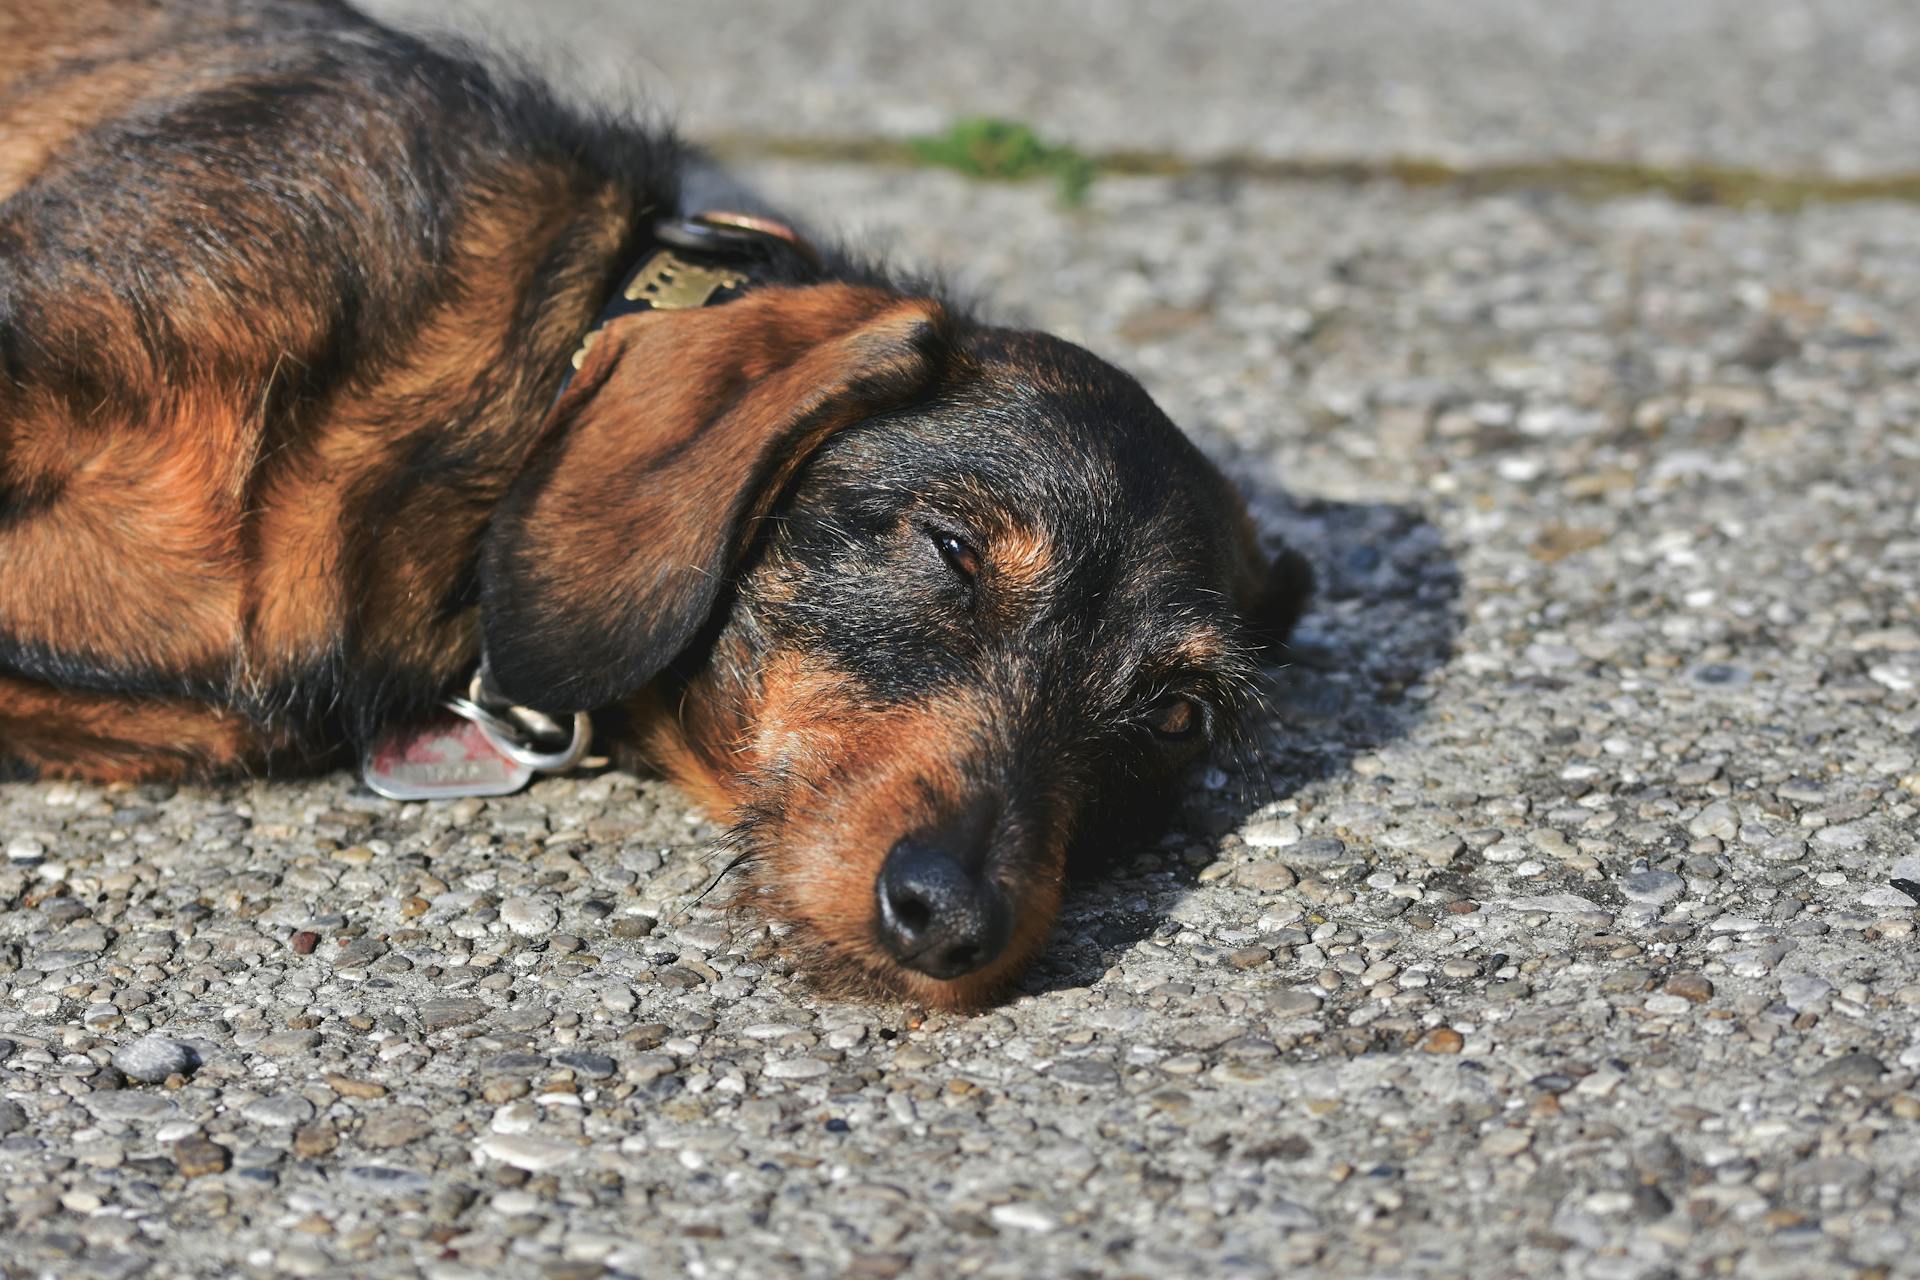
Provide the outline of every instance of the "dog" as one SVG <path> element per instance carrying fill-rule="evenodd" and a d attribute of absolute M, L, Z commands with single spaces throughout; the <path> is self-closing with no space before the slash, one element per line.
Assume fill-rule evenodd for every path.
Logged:
<path fill-rule="evenodd" d="M 0 766 L 9 776 L 127 781 L 322 770 L 360 753 L 391 762 L 448 705 L 541 768 L 597 727 L 621 764 L 662 770 L 736 828 L 745 900 L 783 921 L 817 978 L 941 1007 L 973 1007 L 1001 996 L 1044 946 L 1072 855 L 1135 828 L 1233 728 L 1307 601 L 1312 577 L 1297 553 L 1264 554 L 1240 496 L 1127 375 L 1064 340 L 989 325 L 945 298 L 761 218 L 682 210 L 688 151 L 666 132 L 564 106 L 536 81 L 470 52 L 388 30 L 336 0 L 12 0 L 0 14 Z"/>

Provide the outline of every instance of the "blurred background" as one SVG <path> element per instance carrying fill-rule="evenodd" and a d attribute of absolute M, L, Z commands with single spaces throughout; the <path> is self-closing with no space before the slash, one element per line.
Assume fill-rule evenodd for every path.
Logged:
<path fill-rule="evenodd" d="M 1661 165 L 1707 162 L 1851 176 L 1912 168 L 1920 132 L 1920 16 L 1908 0 L 1376 0 L 1058 0 L 1044 4 L 1014 0 L 736 0 L 726 3 L 641 4 L 623 0 L 373 0 L 371 11 L 559 51 L 573 81 L 596 91 L 636 89 L 675 114 L 692 136 L 868 137 L 934 132 L 962 117 L 987 114 L 1025 120 L 1053 138 L 1088 149 L 1159 148 L 1190 157 L 1419 158 L 1453 164 L 1555 158 L 1626 160 Z"/>

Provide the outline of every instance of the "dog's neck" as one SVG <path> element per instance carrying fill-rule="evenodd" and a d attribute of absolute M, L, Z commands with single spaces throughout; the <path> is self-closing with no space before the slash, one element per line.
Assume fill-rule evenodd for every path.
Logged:
<path fill-rule="evenodd" d="M 821 268 L 819 253 L 792 228 L 771 219 L 739 213 L 711 211 L 653 226 L 645 252 L 622 275 L 577 346 L 551 403 L 558 407 L 599 337 L 617 320 L 652 311 L 694 310 L 735 300 L 769 279 L 790 279 L 801 266 L 810 275 Z M 476 723 L 485 720 L 524 751 L 566 759 L 569 768 L 586 741 L 585 716 L 555 719 L 531 708 L 515 706 L 493 686 L 484 644 L 465 696 L 445 704 Z"/>

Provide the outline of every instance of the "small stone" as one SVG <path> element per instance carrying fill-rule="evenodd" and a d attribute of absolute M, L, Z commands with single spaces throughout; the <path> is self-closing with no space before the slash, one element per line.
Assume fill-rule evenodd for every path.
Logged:
<path fill-rule="evenodd" d="M 1667 871 L 1649 870 L 1629 874 L 1620 881 L 1620 890 L 1623 896 L 1632 901 L 1655 906 L 1664 905 L 1679 897 L 1685 890 L 1685 880 L 1678 875 Z"/>
<path fill-rule="evenodd" d="M 374 1149 L 390 1149 L 408 1144 L 426 1135 L 431 1129 L 431 1118 L 425 1110 L 417 1107 L 395 1107 L 377 1112 L 365 1121 L 355 1133 L 355 1140 L 361 1146 Z"/>
<path fill-rule="evenodd" d="M 1863 1189 L 1873 1180 L 1874 1168 L 1864 1161 L 1845 1156 L 1833 1156 L 1804 1161 L 1789 1170 L 1787 1176 L 1789 1186 L 1802 1191 L 1834 1190 L 1844 1193 Z"/>
<path fill-rule="evenodd" d="M 1661 988 L 1665 993 L 1696 1003 L 1704 1003 L 1711 999 L 1714 993 L 1714 986 L 1708 979 L 1698 973 L 1688 972 L 1678 972 L 1669 976 Z"/>
<path fill-rule="evenodd" d="M 1674 1207 L 1671 1199 L 1656 1185 L 1642 1184 L 1633 1190 L 1631 1200 L 1631 1211 L 1634 1217 L 1646 1221 L 1654 1221 L 1665 1217 L 1671 1213 Z"/>
<path fill-rule="evenodd" d="M 582 1148 L 576 1145 L 523 1134 L 507 1134 L 493 1133 L 480 1141 L 479 1150 L 486 1158 L 532 1173 L 544 1172 L 569 1164 L 580 1156 Z"/>
<path fill-rule="evenodd" d="M 1638 993 L 1650 989 L 1653 977 L 1651 972 L 1643 968 L 1628 966 L 1608 971 L 1599 979 L 1598 988 L 1601 992 Z"/>
<path fill-rule="evenodd" d="M 1463 1050 L 1465 1041 L 1461 1033 L 1451 1027 L 1442 1026 L 1431 1029 L 1423 1038 L 1420 1045 L 1422 1051 L 1431 1054 L 1458 1054 Z"/>
<path fill-rule="evenodd" d="M 50 972 L 88 964 L 96 958 L 97 950 L 69 947 L 62 947 L 39 952 L 33 956 L 32 963 L 35 968 Z"/>
<path fill-rule="evenodd" d="M 301 1054 L 315 1047 L 319 1042 L 319 1034 L 312 1030 L 290 1030 L 266 1036 L 253 1046 L 254 1052 L 271 1057 L 283 1057 Z"/>
<path fill-rule="evenodd" d="M 1720 800 L 1707 805 L 1688 825 L 1689 834 L 1696 838 L 1713 836 L 1726 840 L 1733 840 L 1738 835 L 1739 821 L 1728 801 Z"/>
<path fill-rule="evenodd" d="M 619 1063 L 609 1056 L 589 1053 L 560 1054 L 554 1059 L 557 1063 L 572 1069 L 576 1077 L 588 1079 L 604 1079 L 613 1075 L 618 1069 Z"/>
<path fill-rule="evenodd" d="M 1256 848 L 1282 848 L 1292 846 L 1301 840 L 1301 828 L 1291 819 L 1277 818 L 1252 823 L 1241 830 L 1241 837 L 1245 843 Z"/>
<path fill-rule="evenodd" d="M 827 1037 L 828 1047 L 844 1051 L 853 1048 L 867 1039 L 868 1027 L 858 1024 L 836 1027 Z"/>
<path fill-rule="evenodd" d="M 246 1106 L 242 1112 L 243 1118 L 253 1123 L 276 1128 L 294 1128 L 313 1118 L 315 1111 L 313 1104 L 297 1094 L 282 1094 L 260 1099 Z"/>
<path fill-rule="evenodd" d="M 1823 1066 L 1815 1073 L 1818 1078 L 1843 1083 L 1866 1083 L 1877 1079 L 1886 1073 L 1887 1068 L 1876 1056 L 1862 1052 L 1852 1052 L 1834 1059 Z"/>
<path fill-rule="evenodd" d="M 523 937 L 538 937 L 551 933 L 559 924 L 559 911 L 550 904 L 533 898 L 517 896 L 506 899 L 499 908 L 499 918 L 512 932 Z"/>
<path fill-rule="evenodd" d="M 292 1147 L 296 1155 L 305 1158 L 315 1158 L 332 1152 L 339 1144 L 338 1132 L 329 1121 L 319 1120 L 301 1126 L 293 1135 Z"/>
<path fill-rule="evenodd" d="M 173 1144 L 172 1157 L 177 1168 L 188 1179 L 221 1172 L 228 1168 L 231 1158 L 227 1148 L 202 1137 L 188 1137 Z"/>
<path fill-rule="evenodd" d="M 1274 893 L 1283 892 L 1293 887 L 1297 881 L 1296 873 L 1283 862 L 1261 862 L 1240 866 L 1235 873 L 1236 882 L 1257 892 Z"/>
<path fill-rule="evenodd" d="M 1784 863 L 1798 861 L 1807 855 L 1807 841 L 1792 837 L 1783 837 L 1768 842 L 1760 847 L 1759 854 L 1762 859 L 1769 862 Z"/>
<path fill-rule="evenodd" d="M 1228 954 L 1227 961 L 1234 968 L 1244 970 L 1254 968 L 1267 963 L 1271 958 L 1271 953 L 1267 948 L 1255 946 L 1236 949 Z"/>
<path fill-rule="evenodd" d="M 296 954 L 304 956 L 313 954 L 320 940 L 319 934 L 310 930 L 303 930 L 294 933 L 290 939 L 290 947 Z"/>
<path fill-rule="evenodd" d="M 628 915 L 615 920 L 609 927 L 609 933 L 617 939 L 632 940 L 646 937 L 652 933 L 657 926 L 657 921 L 654 917 L 643 915 Z"/>
<path fill-rule="evenodd" d="M 1524 1130 L 1504 1128 L 1493 1131 L 1480 1142 L 1480 1153 L 1491 1157 L 1502 1158 L 1516 1156 L 1531 1145 L 1531 1135 Z"/>
<path fill-rule="evenodd" d="M 1053 1232 L 1058 1226 L 1057 1218 L 1035 1205 L 1017 1202 L 993 1207 L 989 1215 L 993 1222 L 999 1225 L 1039 1234 Z"/>
<path fill-rule="evenodd" d="M 1287 861 L 1294 866 L 1323 867 L 1338 865 L 1349 861 L 1347 845 L 1336 837 L 1316 837 L 1302 840 L 1291 846 L 1287 855 Z"/>
<path fill-rule="evenodd" d="M 199 1056 L 190 1045 L 159 1035 L 148 1035 L 121 1048 L 112 1055 L 111 1062 L 125 1076 L 140 1083 L 159 1084 L 172 1075 L 189 1076 L 201 1065 Z"/>
<path fill-rule="evenodd" d="M 102 1119 L 126 1122 L 151 1121 L 178 1114 L 179 1108 L 172 1099 L 163 1094 L 139 1090 L 102 1090 L 86 1095 L 81 1102 L 91 1114 Z"/>
<path fill-rule="evenodd" d="M 1788 1007 L 1797 1013 L 1822 1006 L 1834 990 L 1830 983 L 1814 975 L 1799 974 L 1784 978 L 1781 982 L 1781 998 Z"/>
<path fill-rule="evenodd" d="M 27 1128 L 28 1118 L 23 1108 L 17 1103 L 9 1099 L 0 1098 L 0 1139 Z"/>
<path fill-rule="evenodd" d="M 484 1099 L 490 1103 L 501 1104 L 527 1095 L 531 1091 L 528 1082 L 522 1079 L 509 1077 L 490 1080 L 482 1088 L 481 1092 Z"/>
<path fill-rule="evenodd" d="M 774 1060 L 766 1064 L 765 1073 L 769 1078 L 800 1081 L 820 1079 L 831 1072 L 831 1065 L 819 1059 L 803 1057 L 801 1058 Z"/>
<path fill-rule="evenodd" d="M 344 1181 L 356 1190 L 391 1196 L 423 1196 L 431 1190 L 433 1182 L 426 1176 L 413 1170 L 377 1165 L 348 1166 L 344 1172 Z"/>
<path fill-rule="evenodd" d="M 1547 895 L 1521 896 L 1505 900 L 1503 904 L 1509 909 L 1520 912 L 1536 912 L 1550 914 L 1575 914 L 1599 911 L 1598 904 L 1589 899 L 1569 893 Z"/>
<path fill-rule="evenodd" d="M 1268 1011 L 1276 1017 L 1282 1018 L 1306 1016 L 1315 1012 L 1322 1006 L 1321 998 L 1309 992 L 1291 989 L 1283 989 L 1270 995 L 1267 1000 Z"/>
<path fill-rule="evenodd" d="M 1059 1062 L 1051 1069 L 1051 1078 L 1071 1084 L 1087 1087 L 1110 1087 L 1119 1084 L 1119 1074 L 1112 1066 L 1101 1062 L 1081 1059 Z"/>
<path fill-rule="evenodd" d="M 675 940 L 684 945 L 706 953 L 714 952 L 726 946 L 731 938 L 731 933 L 725 926 L 716 922 L 686 925 L 675 932 Z"/>
<path fill-rule="evenodd" d="M 486 1014 L 488 1007 L 483 1001 L 468 997 L 438 997 L 423 1001 L 419 1007 L 419 1016 L 422 1029 L 430 1032 L 476 1021 Z"/>
<path fill-rule="evenodd" d="M 385 1086 L 374 1082 L 361 1080 L 335 1073 L 327 1073 L 323 1078 L 326 1084 L 339 1095 L 357 1100 L 370 1100 L 385 1096 L 388 1092 Z"/>

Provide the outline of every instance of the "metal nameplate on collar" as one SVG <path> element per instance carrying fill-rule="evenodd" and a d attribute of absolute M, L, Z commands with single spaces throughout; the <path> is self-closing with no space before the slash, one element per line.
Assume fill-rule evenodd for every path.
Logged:
<path fill-rule="evenodd" d="M 453 697 L 444 703 L 446 712 L 425 723 L 388 732 L 364 757 L 361 776 L 371 790 L 390 799 L 408 800 L 506 796 L 522 790 L 536 774 L 568 772 L 584 760 L 592 737 L 591 717 L 577 712 L 566 725 L 524 708 L 506 707 L 497 712 L 479 704 L 483 681 L 476 675 L 468 697 Z"/>
<path fill-rule="evenodd" d="M 738 289 L 748 281 L 748 276 L 741 272 L 689 262 L 669 250 L 660 250 L 628 282 L 623 297 L 630 302 L 642 302 L 657 310 L 696 309 L 704 306 L 721 289 Z"/>
<path fill-rule="evenodd" d="M 502 796 L 516 793 L 527 786 L 537 771 L 503 753 L 479 723 L 448 713 L 428 722 L 388 732 L 367 753 L 362 762 L 362 777 L 367 786 L 380 796 L 403 801 Z"/>

